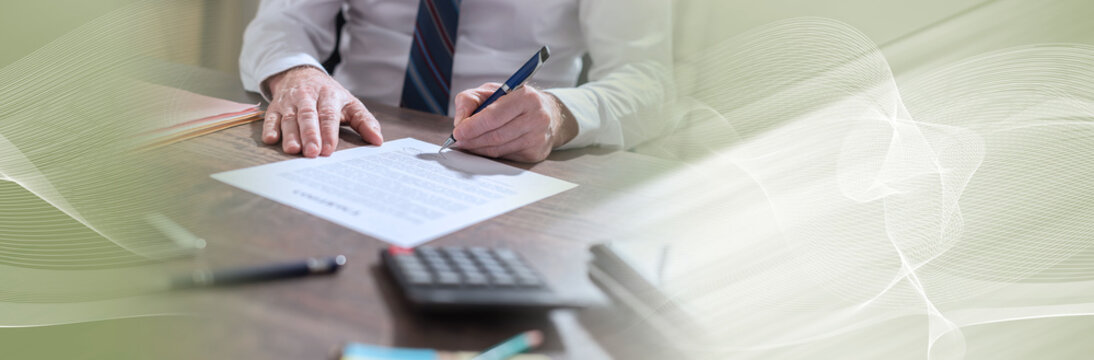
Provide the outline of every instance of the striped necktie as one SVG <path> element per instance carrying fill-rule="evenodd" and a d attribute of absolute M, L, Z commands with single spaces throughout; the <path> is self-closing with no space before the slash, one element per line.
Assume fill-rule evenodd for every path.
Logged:
<path fill-rule="evenodd" d="M 421 0 L 416 21 L 414 35 L 401 100 L 402 107 L 444 115 L 447 115 L 453 59 L 457 31 L 460 0 Z"/>

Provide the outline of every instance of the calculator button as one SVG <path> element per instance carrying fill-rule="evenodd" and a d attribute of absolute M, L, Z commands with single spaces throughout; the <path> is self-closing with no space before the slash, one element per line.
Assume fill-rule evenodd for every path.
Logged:
<path fill-rule="evenodd" d="M 541 285 L 540 280 L 536 277 L 518 276 L 517 279 L 518 284 L 522 286 L 527 286 L 532 287 Z"/>
<path fill-rule="evenodd" d="M 501 263 L 498 262 L 492 259 L 487 258 L 489 259 L 480 259 L 479 262 L 482 266 L 487 267 L 502 267 Z"/>
<path fill-rule="evenodd" d="M 396 262 L 401 266 L 413 265 L 422 266 L 422 262 L 418 259 L 414 257 L 406 256 L 399 256 L 395 258 Z"/>
<path fill-rule="evenodd" d="M 464 252 L 464 248 L 456 246 L 452 247 L 449 247 L 443 248 L 443 252 L 449 256 L 449 257 L 464 256 L 465 256 Z"/>
<path fill-rule="evenodd" d="M 500 273 L 504 273 L 509 272 L 503 267 L 502 267 L 498 264 L 485 264 L 481 267 L 485 270 L 492 273 L 496 272 Z"/>
<path fill-rule="evenodd" d="M 440 254 L 436 249 L 429 247 L 421 247 L 416 250 L 416 254 L 419 256 L 425 257 L 429 257 L 440 256 Z"/>
<path fill-rule="evenodd" d="M 514 270 L 519 269 L 526 269 L 529 267 L 523 263 L 505 263 L 505 266 L 509 266 L 509 268 Z"/>
<path fill-rule="evenodd" d="M 525 269 L 517 270 L 513 270 L 512 275 L 516 277 L 534 278 L 538 278 L 538 276 L 536 276 L 535 272 L 526 268 Z"/>
<path fill-rule="evenodd" d="M 475 266 L 475 262 L 470 259 L 471 258 L 462 257 L 458 257 L 456 258 L 452 258 L 450 262 L 458 266 Z"/>
<path fill-rule="evenodd" d="M 459 275 L 453 272 L 438 272 L 437 277 L 437 283 L 444 285 L 457 285 L 460 283 L 460 279 Z"/>
<path fill-rule="evenodd" d="M 461 258 L 459 257 L 452 259 L 452 263 L 454 263 L 458 265 L 462 265 L 464 264 L 473 266 L 474 262 L 468 258 L 464 257 Z"/>
<path fill-rule="evenodd" d="M 477 267 L 472 264 L 457 264 L 458 269 L 459 268 L 460 272 L 465 273 L 478 272 L 479 270 Z"/>
<path fill-rule="evenodd" d="M 400 264 L 400 268 L 405 272 L 417 272 L 428 273 L 428 271 L 423 265 L 419 263 L 420 264 Z"/>
<path fill-rule="evenodd" d="M 489 253 L 473 253 L 473 256 L 477 261 L 482 262 L 495 261 L 492 256 L 491 257 Z"/>
<path fill-rule="evenodd" d="M 484 267 L 485 271 L 493 276 L 494 275 L 510 275 L 510 272 L 509 272 L 502 268 L 496 267 Z"/>
<path fill-rule="evenodd" d="M 502 258 L 502 262 L 511 267 L 522 267 L 526 266 L 524 262 L 518 259 L 508 259 Z"/>
<path fill-rule="evenodd" d="M 407 272 L 406 275 L 409 282 L 414 285 L 427 285 L 432 284 L 433 280 L 432 276 L 428 273 L 424 272 Z"/>
<path fill-rule="evenodd" d="M 448 265 L 446 261 L 442 259 L 438 258 L 428 258 L 425 262 L 429 264 L 429 266 L 435 269 L 439 267 L 447 267 Z"/>
<path fill-rule="evenodd" d="M 518 277 L 536 278 L 537 277 L 535 273 L 527 269 L 522 269 L 524 270 L 517 270 L 513 271 L 513 274 Z"/>
<path fill-rule="evenodd" d="M 465 280 L 467 284 L 477 286 L 484 286 L 488 284 L 488 279 L 484 274 L 480 273 L 466 273 L 465 276 Z"/>
<path fill-rule="evenodd" d="M 515 285 L 515 280 L 513 277 L 506 274 L 493 274 L 492 272 L 491 276 L 492 284 L 499 286 L 511 286 Z"/>

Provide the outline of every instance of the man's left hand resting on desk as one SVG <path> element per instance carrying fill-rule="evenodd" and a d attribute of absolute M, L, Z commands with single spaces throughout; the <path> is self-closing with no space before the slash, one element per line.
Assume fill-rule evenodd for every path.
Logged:
<path fill-rule="evenodd" d="M 569 110 L 555 96 L 526 85 L 503 97 L 473 116 L 469 115 L 500 87 L 500 83 L 486 83 L 479 87 L 461 92 L 455 98 L 454 128 L 453 135 L 457 141 L 456 146 L 467 151 L 489 157 L 502 158 L 524 162 L 536 162 L 544 160 L 554 148 L 564 145 L 577 135 L 577 124 Z"/>
<path fill-rule="evenodd" d="M 302 153 L 305 157 L 328 156 L 336 150 L 338 143 L 339 129 L 343 124 L 347 124 L 360 134 L 365 141 L 379 146 L 383 141 L 379 123 L 363 104 L 336 81 L 321 70 L 308 66 L 298 66 L 271 77 L 265 82 L 272 97 L 265 118 L 262 139 L 264 143 L 271 145 L 276 144 L 280 138 L 283 151 L 289 154 Z"/>

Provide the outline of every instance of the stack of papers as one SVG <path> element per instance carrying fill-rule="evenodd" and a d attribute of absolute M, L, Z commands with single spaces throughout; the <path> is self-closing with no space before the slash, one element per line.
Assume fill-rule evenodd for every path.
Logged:
<path fill-rule="evenodd" d="M 140 134 L 139 143 L 141 147 L 152 148 L 166 145 L 232 127 L 248 123 L 263 118 L 263 113 L 258 104 L 244 104 L 202 95 L 179 89 L 152 84 L 141 84 L 157 99 L 162 100 L 164 113 L 148 129 Z"/>

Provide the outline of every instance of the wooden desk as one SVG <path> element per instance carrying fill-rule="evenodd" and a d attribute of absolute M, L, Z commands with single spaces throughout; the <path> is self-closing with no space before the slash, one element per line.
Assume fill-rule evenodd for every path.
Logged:
<path fill-rule="evenodd" d="M 604 336 L 593 336 L 583 318 L 596 310 L 558 310 L 544 316 L 496 317 L 419 315 L 404 306 L 391 283 L 379 267 L 378 253 L 388 245 L 381 241 L 211 179 L 213 173 L 295 158 L 282 153 L 279 146 L 266 146 L 260 140 L 261 123 L 253 123 L 158 149 L 182 169 L 178 185 L 181 205 L 173 217 L 210 244 L 196 259 L 179 260 L 185 265 L 232 266 L 337 254 L 346 254 L 349 263 L 338 275 L 251 285 L 228 289 L 206 290 L 182 294 L 202 310 L 214 315 L 204 331 L 213 342 L 213 355 L 260 359 L 288 359 L 323 358 L 345 340 L 392 346 L 466 350 L 483 349 L 518 332 L 536 327 L 547 332 L 548 342 L 542 351 L 557 359 L 591 359 L 608 357 L 597 338 L 606 338 L 608 343 L 627 343 L 624 333 L 610 328 L 598 331 Z M 551 286 L 569 296 L 588 297 L 600 294 L 586 277 L 587 246 L 604 239 L 599 229 L 622 218 L 586 218 L 578 214 L 602 200 L 677 165 L 670 162 L 631 153 L 590 149 L 558 152 L 542 163 L 511 165 L 580 184 L 576 188 L 435 240 L 432 245 L 503 245 L 517 250 L 547 277 Z M 372 103 L 365 103 L 381 122 L 386 140 L 411 137 L 439 144 L 452 131 L 451 119 Z M 240 101 L 258 102 L 257 95 L 244 93 L 235 77 L 196 69 L 190 71 L 185 83 L 202 85 L 193 91 Z M 364 145 L 359 136 L 343 128 L 339 150 Z M 612 315 L 593 315 L 599 325 Z"/>

